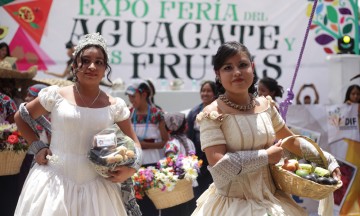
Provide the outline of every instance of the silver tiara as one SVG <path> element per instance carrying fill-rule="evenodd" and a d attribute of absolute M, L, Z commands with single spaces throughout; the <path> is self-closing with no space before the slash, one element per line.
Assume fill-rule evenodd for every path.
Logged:
<path fill-rule="evenodd" d="M 102 35 L 101 36 L 98 32 L 96 33 L 92 33 L 82 36 L 78 43 L 79 44 L 75 47 L 75 51 L 73 53 L 74 58 L 85 46 L 90 45 L 97 45 L 101 46 L 104 50 L 107 56 L 108 56 L 108 50 L 107 46 L 106 41 Z"/>

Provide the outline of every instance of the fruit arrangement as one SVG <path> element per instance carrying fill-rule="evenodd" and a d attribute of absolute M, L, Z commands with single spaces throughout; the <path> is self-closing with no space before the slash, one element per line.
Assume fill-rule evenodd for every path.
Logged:
<path fill-rule="evenodd" d="M 300 163 L 295 159 L 284 159 L 284 164 L 280 166 L 282 168 L 289 171 L 294 173 L 299 176 L 303 178 L 323 185 L 337 185 L 338 181 L 330 176 L 330 172 L 328 170 L 321 167 L 314 167 L 310 164 Z"/>

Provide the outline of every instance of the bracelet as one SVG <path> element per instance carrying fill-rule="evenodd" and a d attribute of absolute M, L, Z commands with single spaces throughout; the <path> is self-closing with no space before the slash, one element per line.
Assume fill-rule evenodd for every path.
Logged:
<path fill-rule="evenodd" d="M 49 148 L 48 145 L 46 145 L 43 141 L 39 140 L 33 142 L 32 143 L 29 148 L 29 150 L 35 154 L 36 155 L 41 149 L 45 148 Z"/>

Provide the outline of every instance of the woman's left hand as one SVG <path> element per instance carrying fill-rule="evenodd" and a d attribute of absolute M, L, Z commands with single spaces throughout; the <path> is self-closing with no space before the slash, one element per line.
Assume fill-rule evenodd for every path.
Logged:
<path fill-rule="evenodd" d="M 332 177 L 337 180 L 341 180 L 341 177 L 342 175 L 340 170 L 339 167 L 335 169 L 332 173 Z"/>
<path fill-rule="evenodd" d="M 135 174 L 136 170 L 133 168 L 132 168 L 125 166 L 117 166 L 113 171 L 109 171 L 108 173 L 110 177 L 107 179 L 115 183 L 121 183 L 128 179 L 129 178 L 134 174 Z"/>

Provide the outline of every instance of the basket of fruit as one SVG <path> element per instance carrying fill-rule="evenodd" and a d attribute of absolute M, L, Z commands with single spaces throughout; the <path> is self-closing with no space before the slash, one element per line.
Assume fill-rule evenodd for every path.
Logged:
<path fill-rule="evenodd" d="M 291 136 L 283 139 L 283 143 L 287 142 L 297 137 L 301 137 L 305 139 L 313 145 L 317 150 L 325 166 L 325 167 L 314 166 L 311 164 L 299 163 L 297 159 L 285 159 L 281 162 L 275 165 L 270 165 L 270 169 L 275 185 L 278 189 L 290 194 L 302 197 L 305 197 L 317 200 L 323 199 L 327 197 L 336 190 L 342 186 L 342 182 L 334 179 L 330 176 L 330 172 L 326 168 L 328 167 L 328 163 L 322 151 L 319 147 L 314 141 L 309 138 L 304 136 L 297 135 L 295 136 Z"/>

